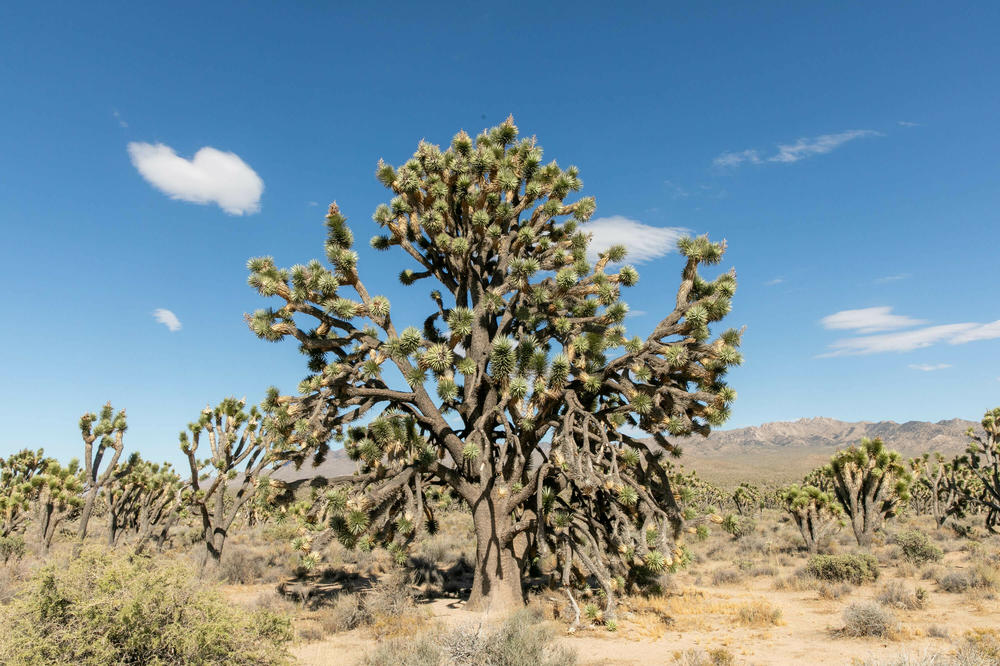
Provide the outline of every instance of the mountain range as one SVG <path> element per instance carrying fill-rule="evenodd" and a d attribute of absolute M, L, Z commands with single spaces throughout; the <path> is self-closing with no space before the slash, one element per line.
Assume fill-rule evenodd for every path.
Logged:
<path fill-rule="evenodd" d="M 950 456 L 963 452 L 969 441 L 965 433 L 969 427 L 978 427 L 977 422 L 954 419 L 935 422 L 911 421 L 900 423 L 890 421 L 868 422 L 846 422 L 824 417 L 814 417 L 788 422 L 775 422 L 735 429 L 714 431 L 708 438 L 694 437 L 678 441 L 684 453 L 679 461 L 686 467 L 695 469 L 703 477 L 714 482 L 727 485 L 744 480 L 767 481 L 783 483 L 798 480 L 810 470 L 828 461 L 833 452 L 859 442 L 862 437 L 881 438 L 887 446 L 908 459 L 934 450 Z M 297 470 L 291 466 L 275 471 L 273 477 L 286 481 L 296 481 L 316 476 L 334 476 L 352 473 L 357 465 L 341 449 L 331 451 L 324 462 L 315 467 L 307 463 Z"/>

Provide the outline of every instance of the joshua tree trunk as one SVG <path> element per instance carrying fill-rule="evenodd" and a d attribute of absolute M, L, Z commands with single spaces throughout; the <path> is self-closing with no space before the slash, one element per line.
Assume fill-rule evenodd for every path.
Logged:
<path fill-rule="evenodd" d="M 485 494 L 473 507 L 473 514 L 477 543 L 476 565 L 472 589 L 468 605 L 469 610 L 484 611 L 504 611 L 522 606 L 524 602 L 521 580 L 521 568 L 514 551 L 514 543 L 508 532 L 513 526 L 509 516 L 500 515 L 497 499 L 489 494 Z M 502 499 L 499 504 L 504 504 Z"/>

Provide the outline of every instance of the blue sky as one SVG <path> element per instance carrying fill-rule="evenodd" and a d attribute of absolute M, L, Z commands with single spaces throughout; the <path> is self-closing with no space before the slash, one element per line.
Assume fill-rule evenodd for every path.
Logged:
<path fill-rule="evenodd" d="M 270 253 L 283 266 L 322 256 L 324 207 L 335 198 L 353 223 L 368 284 L 393 300 L 395 320 L 423 320 L 424 297 L 397 286 L 400 256 L 369 251 L 373 209 L 389 197 L 372 175 L 378 158 L 402 164 L 421 138 L 444 144 L 462 127 L 473 133 L 513 114 L 523 133 L 537 136 L 549 159 L 580 166 L 585 194 L 597 197 L 597 217 L 653 257 L 639 265 L 642 281 L 630 294 L 630 333 L 647 334 L 676 284 L 681 262 L 658 241 L 677 227 L 727 240 L 741 282 L 728 323 L 747 326 L 744 366 L 730 375 L 739 395 L 729 427 L 823 415 L 847 420 L 975 418 L 1000 402 L 1000 310 L 997 299 L 1000 178 L 999 6 L 995 3 L 648 3 L 612 8 L 606 3 L 380 5 L 341 10 L 330 3 L 36 3 L 6 3 L 0 11 L 0 215 L 7 318 L 0 328 L 0 402 L 4 426 L 0 456 L 27 445 L 67 457 L 78 452 L 77 418 L 109 399 L 130 411 L 129 446 L 153 458 L 176 458 L 176 434 L 206 404 L 232 394 L 257 400 L 271 383 L 291 392 L 306 369 L 293 343 L 265 344 L 248 332 L 241 315 L 265 304 L 245 283 L 247 257 Z M 153 316 L 160 308 L 172 312 L 181 326 L 173 331 Z"/>

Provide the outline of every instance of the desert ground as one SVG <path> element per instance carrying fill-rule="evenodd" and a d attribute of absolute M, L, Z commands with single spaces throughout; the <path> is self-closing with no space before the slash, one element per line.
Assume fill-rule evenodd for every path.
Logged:
<path fill-rule="evenodd" d="M 757 530 L 737 540 L 718 529 L 706 539 L 689 543 L 695 558 L 687 569 L 666 578 L 662 593 L 625 599 L 615 632 L 596 621 L 569 632 L 572 613 L 567 600 L 551 589 L 529 593 L 529 603 L 550 627 L 555 643 L 575 653 L 579 664 L 875 664 L 942 663 L 960 657 L 968 636 L 1000 637 L 1000 541 L 996 538 L 960 539 L 948 528 L 937 530 L 922 517 L 903 517 L 893 523 L 873 551 L 879 562 L 879 579 L 858 585 L 820 580 L 804 572 L 808 559 L 794 525 L 778 512 L 766 510 L 756 517 Z M 259 579 L 277 576 L 264 564 L 278 557 L 279 544 L 264 545 L 247 534 L 227 562 L 222 575 L 247 580 L 245 584 L 224 584 L 225 595 L 235 604 L 276 607 L 293 616 L 297 639 L 291 650 L 299 664 L 314 665 L 362 663 L 381 642 L 471 627 L 490 627 L 503 618 L 468 611 L 454 580 L 405 585 L 404 602 L 386 605 L 391 611 L 351 629 L 354 595 L 400 594 L 391 587 L 395 569 L 383 555 L 351 553 L 332 543 L 324 553 L 324 567 L 311 586 L 315 599 L 296 600 L 294 585 Z M 449 515 L 441 533 L 424 541 L 416 551 L 423 564 L 431 560 L 442 573 L 454 569 L 474 548 L 469 518 L 458 510 Z M 885 636 L 859 637 L 846 636 L 844 610 L 860 601 L 874 604 L 888 612 L 890 625 Z M 893 544 L 894 534 L 915 529 L 925 532 L 944 554 L 939 561 L 914 564 Z M 849 529 L 842 529 L 827 547 L 830 553 L 852 553 L 858 550 Z M 345 580 L 344 572 L 354 575 L 355 591 L 340 583 L 323 584 L 323 578 Z M 958 580 L 974 571 L 987 574 L 966 587 Z"/>

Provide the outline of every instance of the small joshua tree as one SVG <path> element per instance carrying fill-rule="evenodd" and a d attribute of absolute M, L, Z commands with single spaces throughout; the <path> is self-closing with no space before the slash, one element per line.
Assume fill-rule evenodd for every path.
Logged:
<path fill-rule="evenodd" d="M 104 494 L 108 508 L 108 544 L 115 546 L 127 530 L 135 535 L 137 547 L 141 549 L 148 540 L 157 536 L 160 529 L 173 523 L 180 508 L 180 492 L 182 485 L 179 477 L 168 463 L 160 464 L 143 460 L 138 453 L 133 453 L 126 462 L 118 465 L 106 486 Z"/>
<path fill-rule="evenodd" d="M 843 510 L 832 493 L 824 492 L 814 486 L 801 486 L 794 484 L 780 491 L 779 496 L 784 509 L 790 514 L 798 527 L 808 550 L 812 554 L 816 553 L 821 543 L 836 529 L 840 526 Z"/>
<path fill-rule="evenodd" d="M 404 286 L 431 280 L 429 311 L 422 327 L 397 328 L 387 298 L 372 294 L 361 279 L 353 235 L 336 204 L 327 215 L 327 266 L 317 260 L 284 271 L 268 257 L 251 259 L 249 282 L 260 294 L 283 301 L 278 309 L 262 309 L 247 317 L 251 329 L 264 340 L 296 339 L 310 362 L 295 412 L 305 446 L 300 460 L 340 436 L 349 455 L 361 463 L 358 475 L 330 483 L 348 484 L 329 519 L 347 546 L 387 545 L 398 552 L 435 523 L 425 492 L 436 484 L 447 486 L 471 508 L 478 543 L 470 608 L 503 608 L 523 604 L 521 580 L 531 562 L 553 556 L 565 586 L 589 579 L 607 595 L 610 616 L 614 598 L 627 584 L 675 565 L 685 556 L 678 539 L 686 521 L 673 493 L 664 458 L 680 449 L 668 436 L 704 435 L 727 419 L 735 392 L 723 381 L 728 367 L 741 363 L 739 330 L 730 330 L 713 340 L 708 327 L 728 314 L 736 283 L 733 271 L 708 280 L 698 270 L 721 261 L 725 245 L 688 237 L 678 243 L 684 262 L 675 299 L 647 337 L 628 337 L 623 323 L 628 310 L 619 293 L 638 282 L 638 271 L 621 263 L 627 253 L 622 245 L 588 255 L 587 221 L 596 207 L 593 198 L 569 199 L 582 186 L 577 168 L 542 163 L 542 148 L 532 139 L 518 140 L 518 130 L 510 119 L 474 138 L 461 131 L 445 151 L 427 142 L 399 169 L 380 162 L 375 175 L 391 191 L 392 201 L 377 208 L 373 219 L 385 231 L 370 240 L 375 250 L 395 249 L 413 265 L 399 275 Z M 650 434 L 641 440 L 631 428 Z"/>
<path fill-rule="evenodd" d="M 85 447 L 84 458 L 84 503 L 79 522 L 78 535 L 82 541 L 86 536 L 90 517 L 99 491 L 109 480 L 117 465 L 124 448 L 123 438 L 127 428 L 126 414 L 124 409 L 115 413 L 109 401 L 102 409 L 99 416 L 93 413 L 84 414 L 81 418 L 79 424 Z M 114 453 L 102 472 L 101 468 L 104 456 L 109 449 Z"/>
<path fill-rule="evenodd" d="M 743 482 L 733 492 L 732 499 L 736 509 L 741 516 L 745 516 L 753 513 L 761 509 L 763 496 L 759 487 L 753 484 Z"/>
<path fill-rule="evenodd" d="M 46 462 L 44 473 L 33 477 L 30 483 L 38 488 L 39 536 L 43 551 L 47 552 L 50 548 L 59 525 L 85 505 L 82 497 L 83 485 L 80 480 L 81 472 L 78 459 L 74 459 L 65 467 L 51 459 Z"/>
<path fill-rule="evenodd" d="M 860 446 L 852 446 L 835 454 L 831 462 L 824 470 L 832 480 L 836 497 L 851 520 L 852 528 L 859 545 L 868 548 L 872 543 L 874 534 L 881 530 L 886 518 L 894 516 L 904 505 L 908 498 L 911 476 L 901 461 L 898 452 L 888 450 L 881 439 L 862 438 Z"/>
<path fill-rule="evenodd" d="M 957 457 L 949 461 L 936 451 L 933 455 L 926 453 L 922 456 L 911 460 L 910 465 L 914 480 L 912 492 L 915 498 L 920 498 L 935 520 L 936 527 L 941 528 L 949 518 L 960 518 L 964 516 L 968 508 L 970 500 L 973 495 L 972 487 L 979 485 L 966 457 Z"/>
<path fill-rule="evenodd" d="M 189 460 L 190 475 L 187 499 L 201 518 L 203 541 L 205 548 L 203 563 L 219 561 L 229 530 L 246 503 L 253 499 L 256 484 L 261 471 L 280 460 L 279 448 L 287 440 L 279 433 L 286 432 L 292 423 L 284 406 L 278 405 L 277 390 L 271 389 L 262 408 L 253 405 L 247 412 L 245 399 L 226 398 L 214 408 L 206 407 L 197 422 L 189 424 L 188 431 L 180 433 L 180 448 Z M 203 439 L 207 439 L 209 457 L 200 462 L 196 457 Z"/>
<path fill-rule="evenodd" d="M 971 440 L 968 452 L 968 458 L 970 469 L 980 483 L 980 491 L 975 499 L 987 510 L 986 527 L 990 532 L 997 532 L 997 526 L 1000 521 L 1000 406 L 985 413 L 981 423 L 983 434 L 977 434 L 971 427 L 967 433 Z"/>
<path fill-rule="evenodd" d="M 30 516 L 30 509 L 38 496 L 38 483 L 32 483 L 33 478 L 42 474 L 49 461 L 41 448 L 36 451 L 25 449 L 5 459 L 0 458 L 0 538 L 24 531 Z"/>

